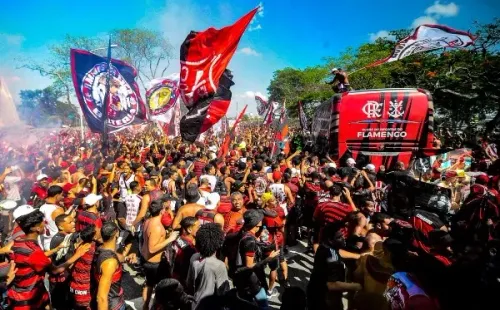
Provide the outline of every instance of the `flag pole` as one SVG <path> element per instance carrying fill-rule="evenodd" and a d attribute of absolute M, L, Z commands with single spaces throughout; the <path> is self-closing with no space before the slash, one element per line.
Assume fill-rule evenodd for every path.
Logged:
<path fill-rule="evenodd" d="M 108 135 L 108 111 L 110 100 L 112 100 L 112 96 L 110 96 L 110 91 L 111 69 L 111 33 L 109 36 L 107 57 L 108 61 L 106 83 L 106 93 L 104 105 L 103 118 L 103 150 L 107 151 L 109 146 Z"/>

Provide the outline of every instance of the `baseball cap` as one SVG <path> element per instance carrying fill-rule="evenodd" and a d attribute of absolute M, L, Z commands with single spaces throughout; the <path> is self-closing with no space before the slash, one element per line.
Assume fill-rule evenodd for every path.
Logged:
<path fill-rule="evenodd" d="M 347 164 L 356 164 L 356 161 L 352 158 L 348 158 L 346 161 Z"/>
<path fill-rule="evenodd" d="M 466 176 L 465 171 L 463 170 L 457 170 L 457 176 L 461 178 L 465 178 Z"/>
<path fill-rule="evenodd" d="M 31 206 L 29 205 L 21 205 L 14 210 L 13 215 L 14 221 L 18 219 L 20 217 L 31 213 L 36 210 Z"/>
<path fill-rule="evenodd" d="M 48 176 L 45 174 L 41 174 L 37 176 L 36 180 L 39 181 L 43 180 L 44 179 L 48 179 Z"/>
<path fill-rule="evenodd" d="M 63 170 L 68 168 L 69 166 L 68 162 L 64 161 L 62 162 L 61 162 L 60 166 Z"/>
<path fill-rule="evenodd" d="M 375 171 L 375 166 L 372 164 L 367 164 L 364 168 L 367 170 L 371 171 Z"/>
<path fill-rule="evenodd" d="M 338 71 L 340 70 L 337 68 L 333 68 L 332 67 L 331 72 Z"/>
<path fill-rule="evenodd" d="M 91 206 L 94 205 L 104 197 L 101 195 L 97 195 L 92 193 L 88 195 L 84 198 L 84 204 Z"/>

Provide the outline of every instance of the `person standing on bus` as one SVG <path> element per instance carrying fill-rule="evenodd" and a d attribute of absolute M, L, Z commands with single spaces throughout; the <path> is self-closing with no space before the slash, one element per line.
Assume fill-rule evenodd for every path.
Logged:
<path fill-rule="evenodd" d="M 333 76 L 333 80 L 327 83 L 328 84 L 332 85 L 333 90 L 337 93 L 341 93 L 346 92 L 350 90 L 350 86 L 348 78 L 348 74 L 340 68 L 334 68 L 330 71 Z"/>

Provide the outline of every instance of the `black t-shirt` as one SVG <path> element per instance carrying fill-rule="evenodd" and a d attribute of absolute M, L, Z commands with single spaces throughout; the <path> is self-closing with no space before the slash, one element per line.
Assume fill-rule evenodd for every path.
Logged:
<path fill-rule="evenodd" d="M 327 282 L 346 282 L 346 267 L 339 254 L 338 250 L 330 247 L 322 243 L 315 254 L 313 268 L 308 286 L 308 300 L 314 305 L 313 309 L 322 309 L 326 308 L 324 302 L 327 291 Z M 336 293 L 329 293 L 330 299 L 334 298 L 337 304 L 342 305 L 342 292 Z"/>

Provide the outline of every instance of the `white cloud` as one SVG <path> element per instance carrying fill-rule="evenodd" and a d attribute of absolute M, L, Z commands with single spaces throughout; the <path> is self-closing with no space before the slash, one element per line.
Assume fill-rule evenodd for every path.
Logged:
<path fill-rule="evenodd" d="M 252 26 L 250 25 L 248 29 L 249 32 L 252 32 L 253 31 L 262 29 L 262 26 L 259 24 L 255 25 L 257 26 Z"/>
<path fill-rule="evenodd" d="M 253 56 L 260 56 L 262 55 L 255 50 L 249 47 L 245 47 L 240 49 L 239 48 L 238 52 L 246 55 Z"/>
<path fill-rule="evenodd" d="M 391 40 L 394 39 L 394 36 L 390 35 L 388 31 L 386 30 L 381 30 L 376 33 L 370 33 L 369 35 L 371 43 L 372 42 L 376 41 L 379 38 L 386 38 Z"/>
<path fill-rule="evenodd" d="M 251 21 L 249 27 L 248 26 L 248 31 L 250 32 L 262 29 L 262 27 L 260 23 L 260 18 L 261 20 L 264 16 L 264 6 L 262 2 L 260 2 L 258 8 L 258 10 L 256 14 Z"/>
<path fill-rule="evenodd" d="M 423 24 L 437 24 L 439 19 L 443 17 L 453 17 L 458 15 L 459 10 L 459 6 L 453 2 L 446 4 L 442 4 L 439 0 L 434 2 L 434 4 L 428 7 L 425 11 L 425 15 L 419 17 L 414 20 L 412 24 L 413 28 L 417 27 Z"/>
<path fill-rule="evenodd" d="M 257 14 L 259 17 L 263 18 L 264 16 L 264 6 L 262 2 L 259 3 L 259 8 Z"/>
<path fill-rule="evenodd" d="M 420 16 L 413 21 L 412 26 L 414 28 L 418 27 L 419 25 L 428 24 L 437 24 L 437 19 L 434 18 L 429 16 Z"/>
<path fill-rule="evenodd" d="M 25 39 L 24 36 L 15 34 L 0 33 L 0 44 L 4 45 L 5 44 L 9 46 L 20 46 Z"/>
<path fill-rule="evenodd" d="M 261 92 L 247 91 L 242 94 L 238 96 L 241 98 L 246 99 L 255 99 L 255 96 L 258 96 L 266 100 L 268 99 L 266 95 L 262 94 Z"/>
<path fill-rule="evenodd" d="M 436 15 L 444 17 L 452 17 L 457 15 L 459 11 L 459 7 L 453 2 L 452 2 L 448 4 L 443 4 L 439 2 L 441 1 L 435 1 L 435 3 L 431 6 L 426 9 L 425 13 L 428 15 Z"/>

